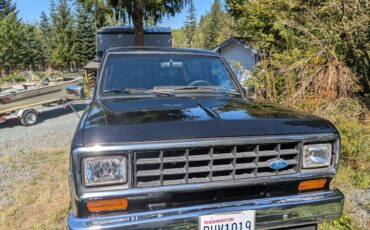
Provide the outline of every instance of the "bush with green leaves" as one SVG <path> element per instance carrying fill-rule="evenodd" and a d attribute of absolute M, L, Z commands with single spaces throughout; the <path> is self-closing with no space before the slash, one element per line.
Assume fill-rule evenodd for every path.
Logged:
<path fill-rule="evenodd" d="M 46 75 L 46 73 L 45 72 L 38 71 L 36 72 L 33 73 L 40 79 L 43 79 Z"/>
<path fill-rule="evenodd" d="M 8 75 L 7 75 L 3 77 L 3 81 L 5 82 L 12 83 L 25 82 L 26 80 L 26 78 L 24 74 L 20 73 L 13 73 Z"/>

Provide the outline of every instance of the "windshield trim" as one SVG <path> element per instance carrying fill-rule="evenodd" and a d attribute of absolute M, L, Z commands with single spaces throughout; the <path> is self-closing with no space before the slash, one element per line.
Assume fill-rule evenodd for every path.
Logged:
<path fill-rule="evenodd" d="M 103 57 L 102 65 L 98 72 L 97 82 L 97 86 L 94 94 L 94 98 L 98 99 L 107 97 L 102 91 L 103 76 L 104 76 L 108 58 L 114 55 L 120 55 L 125 56 L 143 54 L 154 54 L 152 55 L 161 54 L 186 55 L 191 56 L 208 56 L 214 58 L 218 58 L 225 67 L 229 75 L 231 82 L 235 88 L 235 91 L 229 91 L 231 92 L 235 92 L 235 95 L 239 94 L 242 97 L 246 97 L 241 85 L 234 73 L 224 58 L 225 57 L 215 55 L 207 54 L 196 54 L 189 52 L 172 52 L 154 51 L 156 52 L 150 51 L 124 51 L 120 52 L 113 52 L 105 53 Z M 203 90 L 204 94 L 209 94 L 218 95 L 222 92 L 214 93 L 210 92 L 212 91 L 207 91 Z M 134 96 L 145 95 L 145 93 L 139 93 Z M 129 94 L 123 94 L 120 96 L 113 96 L 118 97 L 126 96 Z M 197 94 L 199 95 L 199 90 L 197 90 Z M 191 91 L 189 90 L 182 90 L 185 91 Z M 174 94 L 178 94 L 175 91 Z M 155 90 L 153 89 L 147 89 L 150 90 Z M 190 94 L 189 92 L 185 94 Z"/>

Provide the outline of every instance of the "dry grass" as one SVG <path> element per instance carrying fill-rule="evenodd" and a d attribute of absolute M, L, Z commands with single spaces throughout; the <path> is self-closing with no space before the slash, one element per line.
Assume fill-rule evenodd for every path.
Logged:
<path fill-rule="evenodd" d="M 66 229 L 65 223 L 68 211 L 69 203 L 69 195 L 67 175 L 68 163 L 68 154 L 64 152 L 42 152 L 31 154 L 24 154 L 0 159 L 6 167 L 4 177 L 9 179 L 5 194 L 10 202 L 2 207 L 0 205 L 0 229 Z"/>
<path fill-rule="evenodd" d="M 340 218 L 333 221 L 326 221 L 320 224 L 320 229 L 325 230 L 363 230 L 370 229 L 370 221 L 367 217 L 368 215 L 367 213 L 369 209 L 370 201 L 367 194 L 369 190 L 359 188 L 354 185 L 356 182 L 353 178 L 354 175 L 360 171 L 358 170 L 354 170 L 350 167 L 342 164 L 339 169 L 339 171 L 331 185 L 334 188 L 339 188 L 343 193 L 345 197 L 344 212 Z M 369 179 L 369 175 L 366 175 L 367 179 Z"/>
<path fill-rule="evenodd" d="M 339 117 L 329 117 L 335 124 L 341 135 L 341 162 L 338 174 L 335 176 L 332 186 L 341 189 L 345 196 L 345 208 L 343 216 L 338 220 L 327 222 L 321 225 L 323 230 L 355 230 L 370 229 L 369 211 L 370 203 L 369 197 L 370 185 L 370 144 L 369 140 L 370 136 L 370 122 L 360 122 L 355 115 L 351 116 L 344 113 L 352 111 L 349 109 L 343 109 L 343 114 Z M 338 109 L 333 110 L 338 110 L 333 114 L 339 114 Z M 356 110 L 352 110 L 354 113 Z"/>

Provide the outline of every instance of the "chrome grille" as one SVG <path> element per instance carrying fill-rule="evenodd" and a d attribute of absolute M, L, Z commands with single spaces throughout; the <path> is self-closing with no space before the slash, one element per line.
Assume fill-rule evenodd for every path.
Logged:
<path fill-rule="evenodd" d="M 141 187 L 171 185 L 228 180 L 232 180 L 281 175 L 297 173 L 298 169 L 299 155 L 299 141 L 292 143 L 284 143 L 245 145 L 217 146 L 190 148 L 148 151 L 134 151 L 134 187 Z M 279 159 L 285 160 L 288 164 L 287 168 L 275 169 L 270 168 L 270 162 Z"/>

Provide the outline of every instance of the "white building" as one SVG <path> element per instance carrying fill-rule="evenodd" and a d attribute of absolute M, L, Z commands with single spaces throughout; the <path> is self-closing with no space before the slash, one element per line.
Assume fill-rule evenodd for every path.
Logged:
<path fill-rule="evenodd" d="M 231 66 L 242 84 L 244 80 L 250 76 L 250 71 L 258 62 L 259 58 L 258 51 L 249 44 L 242 38 L 238 37 L 231 37 L 216 48 L 214 50 L 222 55 Z"/>

